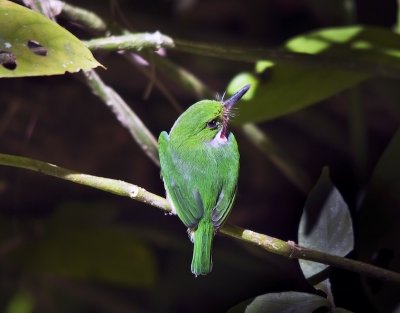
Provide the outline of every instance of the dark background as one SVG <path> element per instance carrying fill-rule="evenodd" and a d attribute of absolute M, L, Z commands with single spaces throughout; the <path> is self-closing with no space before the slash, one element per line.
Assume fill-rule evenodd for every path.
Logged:
<path fill-rule="evenodd" d="M 214 268 L 209 276 L 196 278 L 190 273 L 191 244 L 186 235 L 186 230 L 177 218 L 168 216 L 147 205 L 28 171 L 11 168 L 0 167 L 0 213 L 7 229 L 0 246 L 0 304 L 3 308 L 18 289 L 36 290 L 37 312 L 175 312 L 224 312 L 239 302 L 264 293 L 290 290 L 313 292 L 303 277 L 297 262 L 263 252 L 255 248 L 218 235 L 214 245 Z M 51 77 L 4 79 L 0 80 L 0 152 L 25 156 L 49 162 L 85 173 L 129 181 L 159 195 L 165 195 L 158 168 L 149 160 L 106 106 L 89 91 L 77 74 Z M 353 1 L 354 10 L 347 13 L 327 0 L 325 6 L 317 1 L 274 0 L 264 1 L 172 1 L 155 1 L 119 1 L 117 9 L 107 1 L 76 1 L 70 2 L 94 11 L 107 20 L 111 27 L 124 27 L 134 31 L 160 31 L 173 37 L 213 43 L 252 47 L 273 47 L 298 34 L 321 27 L 355 24 L 377 25 L 390 28 L 396 23 L 396 1 Z M 392 81 L 374 80 L 358 86 L 364 97 L 368 127 L 368 157 L 361 175 L 356 173 L 349 137 L 348 112 L 348 92 L 344 92 L 316 106 L 260 125 L 316 182 L 324 165 L 330 166 L 333 180 L 345 196 L 352 210 L 357 200 L 359 187 L 366 184 L 375 165 L 398 125 L 400 111 L 394 107 L 395 99 L 382 93 L 379 86 L 396 84 Z M 40 271 L 31 271 L 24 265 L 14 266 L 8 258 L 7 245 L 14 238 L 25 238 L 16 246 L 17 251 L 43 235 L 41 231 L 42 223 L 55 215 L 63 207 L 70 207 L 78 212 L 87 208 L 95 221 L 98 207 L 113 211 L 112 216 L 102 227 L 124 226 L 130 228 L 151 253 L 154 263 L 154 274 L 149 284 L 126 286 L 93 278 L 77 278 Z M 229 221 L 237 225 L 286 240 L 296 240 L 298 223 L 306 197 L 266 158 L 257 151 L 237 129 L 233 129 L 238 140 L 241 154 L 241 169 L 237 200 Z M 95 57 L 108 68 L 97 73 L 124 98 L 156 137 L 163 130 L 169 130 L 178 114 L 155 87 L 148 98 L 143 97 L 149 82 L 141 73 L 116 54 L 99 53 Z M 196 75 L 211 89 L 223 93 L 230 79 L 241 70 L 252 70 L 252 65 L 168 51 L 167 56 Z M 331 276 L 336 304 L 356 312 L 376 312 L 380 304 L 371 300 L 358 275 L 334 269 Z M 163 81 L 183 108 L 198 100 L 194 95 L 184 91 L 176 83 Z M 326 132 L 308 128 L 307 116 L 316 115 L 328 119 L 333 131 Z M 91 34 L 61 18 L 62 24 L 83 38 L 90 38 Z"/>

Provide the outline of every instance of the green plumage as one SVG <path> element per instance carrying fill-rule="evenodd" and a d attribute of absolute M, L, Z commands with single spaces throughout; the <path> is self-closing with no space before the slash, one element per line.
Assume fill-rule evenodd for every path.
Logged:
<path fill-rule="evenodd" d="M 195 275 L 204 275 L 210 272 L 212 268 L 211 248 L 214 235 L 218 229 L 226 220 L 230 212 L 235 197 L 239 167 L 239 154 L 237 144 L 233 134 L 227 132 L 227 124 L 231 107 L 250 87 L 245 86 L 240 93 L 224 102 L 209 100 L 204 100 L 196 103 L 187 109 L 176 121 L 169 134 L 162 132 L 159 137 L 159 152 L 161 167 L 161 171 L 168 199 L 173 209 L 188 229 L 194 244 L 194 250 L 191 269 Z"/>

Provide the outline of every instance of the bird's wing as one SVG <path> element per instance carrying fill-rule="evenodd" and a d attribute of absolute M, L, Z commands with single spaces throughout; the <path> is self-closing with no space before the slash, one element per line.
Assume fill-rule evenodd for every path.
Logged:
<path fill-rule="evenodd" d="M 222 226 L 222 225 L 226 220 L 228 217 L 230 212 L 236 196 L 236 192 L 237 188 L 231 189 L 224 187 L 220 194 L 219 195 L 219 200 L 217 203 L 216 207 L 213 209 L 212 214 L 212 222 L 215 228 L 217 229 Z M 225 190 L 228 194 L 225 194 L 224 191 Z"/>
<path fill-rule="evenodd" d="M 159 152 L 161 167 L 161 172 L 166 189 L 167 194 L 174 207 L 179 217 L 188 228 L 195 228 L 199 222 L 204 213 L 203 203 L 200 196 L 199 190 L 194 187 L 192 179 L 198 175 L 196 167 L 189 164 L 189 160 L 185 160 L 181 157 L 172 151 L 169 141 L 169 137 L 166 132 L 162 132 L 159 137 Z"/>
<path fill-rule="evenodd" d="M 230 144 L 226 147 L 226 151 L 224 153 L 224 162 L 219 163 L 220 169 L 224 174 L 222 179 L 221 188 L 218 199 L 214 208 L 212 211 L 212 222 L 216 229 L 220 227 L 226 220 L 230 212 L 235 199 L 237 187 L 237 183 L 239 171 L 239 156 L 237 144 L 236 140 L 232 132 L 229 137 Z"/>

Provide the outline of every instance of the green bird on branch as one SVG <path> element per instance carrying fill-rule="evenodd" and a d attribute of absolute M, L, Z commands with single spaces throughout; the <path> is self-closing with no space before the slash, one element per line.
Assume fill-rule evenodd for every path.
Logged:
<path fill-rule="evenodd" d="M 161 166 L 161 172 L 165 187 L 168 200 L 173 210 L 188 229 L 189 236 L 194 245 L 194 249 L 191 270 L 194 275 L 207 275 L 212 269 L 212 257 L 211 253 L 213 237 L 217 231 L 225 222 L 231 210 L 235 197 L 239 171 L 239 155 L 237 143 L 233 133 L 228 131 L 228 123 L 231 116 L 233 107 L 249 89 L 251 85 L 246 85 L 225 101 L 203 100 L 192 105 L 176 120 L 169 134 L 163 130 L 159 137 L 159 154 Z"/>

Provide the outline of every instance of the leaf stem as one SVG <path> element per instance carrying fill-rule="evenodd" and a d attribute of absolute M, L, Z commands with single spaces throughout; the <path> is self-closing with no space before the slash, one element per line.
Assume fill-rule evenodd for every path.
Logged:
<path fill-rule="evenodd" d="M 229 237 L 255 245 L 271 253 L 283 256 L 290 258 L 303 259 L 321 263 L 337 267 L 369 276 L 393 282 L 400 283 L 400 274 L 395 272 L 380 268 L 366 263 L 337 256 L 302 247 L 290 241 L 288 242 L 233 225 L 227 224 L 220 228 L 219 232 Z M 140 187 L 123 181 L 100 177 L 84 174 L 48 163 L 24 157 L 0 153 L 0 165 L 22 168 L 38 172 L 104 191 L 136 200 L 158 208 L 167 213 L 171 212 L 167 200 Z"/>

